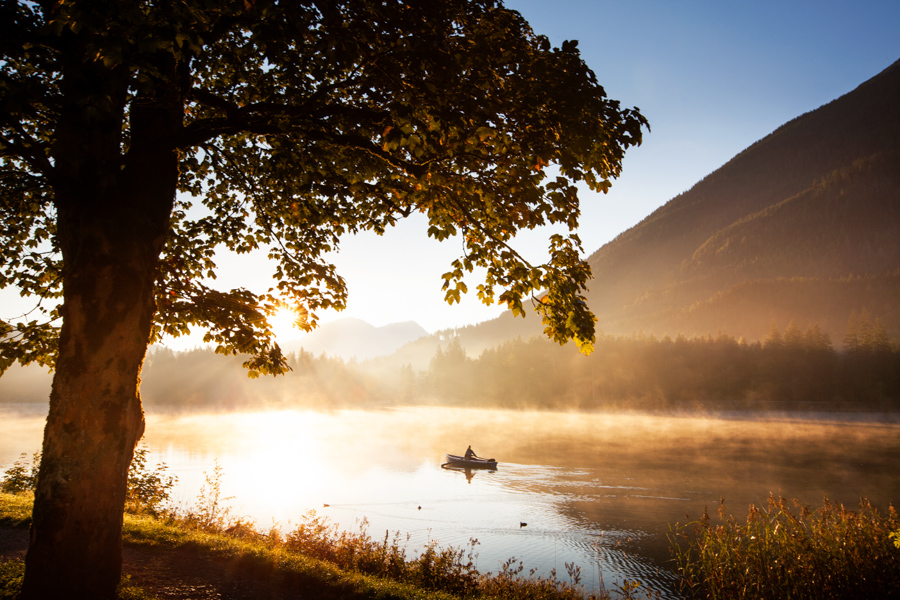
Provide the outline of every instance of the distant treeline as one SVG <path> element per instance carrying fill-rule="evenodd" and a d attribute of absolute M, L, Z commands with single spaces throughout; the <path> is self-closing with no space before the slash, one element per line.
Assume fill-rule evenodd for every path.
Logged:
<path fill-rule="evenodd" d="M 802 330 L 792 321 L 782 332 L 774 323 L 764 340 L 750 343 L 723 333 L 701 337 L 599 336 L 592 355 L 585 357 L 569 346 L 562 348 L 541 337 L 512 340 L 484 351 L 476 358 L 468 357 L 459 338 L 449 338 L 434 354 L 427 369 L 416 371 L 410 365 L 379 359 L 360 363 L 302 351 L 287 356 L 292 371 L 285 376 L 248 379 L 240 357 L 223 357 L 206 348 L 177 353 L 163 347 L 151 351 L 143 369 L 141 389 L 145 405 L 152 410 L 194 411 L 299 407 L 321 409 L 364 408 L 395 405 L 436 404 L 457 406 L 595 410 L 605 408 L 651 410 L 900 410 L 900 343 L 890 340 L 880 322 L 865 312 L 852 315 L 838 349 L 817 324 Z M 47 401 L 50 375 L 43 371 L 40 385 L 11 372 L 0 379 L 0 402 Z"/>
<path fill-rule="evenodd" d="M 287 358 L 291 371 L 284 376 L 249 379 L 246 370 L 240 367 L 245 358 L 237 356 L 224 357 L 204 348 L 180 352 L 158 347 L 150 353 L 143 369 L 141 391 L 144 402 L 148 407 L 175 410 L 230 410 L 234 409 L 307 407 L 321 409 L 333 409 L 368 406 L 377 403 L 389 402 L 397 396 L 393 386 L 401 379 L 400 372 L 392 372 L 383 377 L 370 376 L 358 363 L 324 355 L 317 356 L 305 351 L 287 354 Z"/>
<path fill-rule="evenodd" d="M 828 335 L 815 324 L 803 331 L 792 321 L 782 333 L 775 324 L 762 342 L 747 343 L 723 333 L 702 337 L 600 336 L 589 358 L 539 338 L 512 341 L 482 353 L 478 359 L 469 359 L 459 344 L 452 342 L 436 353 L 416 395 L 446 404 L 563 409 L 639 408 L 644 409 L 894 410 L 900 408 L 900 344 L 890 342 L 881 324 L 864 313 L 852 316 L 840 351 L 835 350 Z"/>

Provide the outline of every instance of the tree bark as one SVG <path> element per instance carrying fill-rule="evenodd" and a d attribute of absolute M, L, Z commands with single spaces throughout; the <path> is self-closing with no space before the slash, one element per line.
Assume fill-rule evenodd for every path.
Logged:
<path fill-rule="evenodd" d="M 127 474 L 135 445 L 144 432 L 144 421 L 138 389 L 140 369 L 146 351 L 152 308 L 153 271 L 131 261 L 112 260 L 117 244 L 108 244 L 95 268 L 85 269 L 67 281 L 64 319 L 44 441 L 25 576 L 24 593 L 25 598 L 114 598 L 121 571 L 121 536 Z"/>
<path fill-rule="evenodd" d="M 56 133 L 54 199 L 57 210 L 57 233 L 63 257 L 63 320 L 35 500 L 22 598 L 113 599 L 121 575 L 122 529 L 127 476 L 134 449 L 145 428 L 139 392 L 140 373 L 150 336 L 155 307 L 154 290 L 160 253 L 165 239 L 177 182 L 177 155 L 171 144 L 181 117 L 181 107 L 157 99 L 135 99 L 130 110 L 130 147 L 126 155 L 122 151 L 125 93 L 124 77 L 99 65 L 78 63 L 63 73 L 64 93 L 73 100 L 64 106 L 62 122 Z"/>

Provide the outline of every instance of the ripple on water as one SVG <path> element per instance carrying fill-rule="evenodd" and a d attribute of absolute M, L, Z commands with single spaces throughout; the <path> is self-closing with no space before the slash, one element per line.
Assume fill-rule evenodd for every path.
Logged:
<path fill-rule="evenodd" d="M 764 504 L 770 491 L 814 505 L 825 496 L 852 507 L 862 495 L 883 509 L 900 495 L 900 425 L 841 424 L 671 417 L 412 408 L 373 412 L 343 411 L 324 413 L 289 411 L 177 417 L 150 417 L 146 435 L 152 458 L 168 463 L 170 473 L 179 477 L 176 499 L 191 503 L 217 458 L 223 468 L 222 496 L 234 496 L 235 515 L 247 516 L 266 526 L 274 521 L 288 527 L 312 507 L 345 529 L 356 530 L 360 519 L 368 519 L 370 535 L 378 539 L 397 530 L 411 554 L 434 539 L 444 546 L 466 547 L 471 537 L 480 540 L 474 551 L 479 571 L 495 571 L 511 556 L 545 576 L 553 569 L 566 580 L 565 563 L 580 565 L 585 589 L 611 588 L 627 579 L 637 580 L 671 598 L 668 545 L 669 524 L 696 519 L 707 506 L 713 515 L 722 495 L 731 514 L 742 518 L 749 503 Z M 0 419 L 0 463 L 14 461 L 21 452 L 33 453 L 41 443 L 43 415 L 6 413 Z M 475 441 L 478 449 L 501 460 L 496 472 L 455 472 L 439 468 L 447 451 L 459 451 Z"/>

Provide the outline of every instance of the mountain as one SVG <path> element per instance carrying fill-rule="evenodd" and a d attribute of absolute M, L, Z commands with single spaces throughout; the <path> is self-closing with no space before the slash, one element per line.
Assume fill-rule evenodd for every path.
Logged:
<path fill-rule="evenodd" d="M 428 335 L 428 332 L 415 322 L 410 321 L 377 327 L 358 319 L 344 318 L 320 326 L 300 339 L 287 342 L 281 345 L 284 352 L 297 352 L 301 349 L 316 355 L 324 353 L 331 356 L 337 356 L 348 360 L 354 357 L 360 361 L 393 353 L 403 345 Z"/>
<path fill-rule="evenodd" d="M 839 344 L 851 312 L 865 310 L 880 319 L 893 338 L 900 334 L 900 60 L 848 94 L 777 129 L 589 257 L 594 279 L 587 301 L 599 319 L 598 328 L 606 332 L 702 335 L 723 330 L 752 340 L 765 336 L 773 321 L 783 329 L 793 319 L 802 327 L 816 322 Z"/>
<path fill-rule="evenodd" d="M 816 323 L 840 347 L 851 314 L 865 312 L 880 321 L 891 338 L 900 337 L 900 60 L 842 97 L 783 125 L 588 257 L 594 277 L 586 299 L 598 319 L 597 330 L 606 333 L 702 336 L 722 331 L 751 340 L 764 338 L 774 322 L 782 332 L 793 319 L 801 329 Z M 504 313 L 499 319 L 454 332 L 471 355 L 510 338 L 540 335 L 542 326 L 534 314 L 523 320 Z M 425 351 L 426 339 L 415 345 Z"/>

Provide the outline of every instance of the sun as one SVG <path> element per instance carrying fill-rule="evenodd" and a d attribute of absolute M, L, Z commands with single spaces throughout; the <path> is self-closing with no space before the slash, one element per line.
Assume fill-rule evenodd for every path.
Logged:
<path fill-rule="evenodd" d="M 287 307 L 283 307 L 278 309 L 274 315 L 268 319 L 270 325 L 278 341 L 282 343 L 294 339 L 299 338 L 303 333 L 299 326 L 296 324 L 300 317 L 295 311 Z"/>

